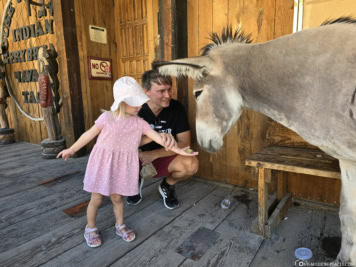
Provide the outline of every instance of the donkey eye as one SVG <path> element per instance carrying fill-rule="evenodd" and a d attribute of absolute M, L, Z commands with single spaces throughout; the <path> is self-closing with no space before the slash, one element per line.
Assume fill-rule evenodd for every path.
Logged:
<path fill-rule="evenodd" d="M 200 90 L 195 92 L 194 91 L 195 98 L 198 99 L 198 98 L 203 91 L 204 90 Z"/>

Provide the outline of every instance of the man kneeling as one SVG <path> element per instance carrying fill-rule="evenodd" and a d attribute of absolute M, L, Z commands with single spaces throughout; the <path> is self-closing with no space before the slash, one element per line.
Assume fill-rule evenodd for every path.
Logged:
<path fill-rule="evenodd" d="M 186 112 L 182 104 L 172 98 L 172 81 L 171 77 L 162 76 L 155 70 L 151 70 L 144 73 L 142 77 L 142 83 L 145 93 L 151 99 L 143 105 L 138 115 L 150 124 L 153 129 L 160 133 L 164 133 L 171 134 L 176 140 L 178 147 L 182 148 L 190 145 L 191 141 L 191 137 Z M 174 209 L 179 207 L 179 203 L 175 191 L 175 184 L 180 181 L 189 178 L 197 172 L 198 168 L 198 159 L 195 157 L 190 157 L 178 155 L 171 151 L 167 151 L 157 143 L 153 142 L 140 147 L 140 161 L 143 166 L 147 164 L 152 163 L 158 173 L 153 177 L 165 177 L 159 186 L 158 189 L 163 199 L 164 205 L 169 209 Z M 142 199 L 142 194 L 143 178 L 141 178 L 139 183 L 139 194 L 135 196 L 131 196 L 127 198 L 127 203 L 133 205 L 140 203 Z"/>

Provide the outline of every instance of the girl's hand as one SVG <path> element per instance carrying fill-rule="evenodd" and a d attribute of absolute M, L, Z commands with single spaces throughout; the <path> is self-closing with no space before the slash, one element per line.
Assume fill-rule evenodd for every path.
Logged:
<path fill-rule="evenodd" d="M 184 148 L 178 148 L 178 147 L 176 148 L 170 149 L 174 152 L 181 155 L 186 156 L 195 156 L 199 154 L 198 152 L 195 152 L 188 146 Z"/>
<path fill-rule="evenodd" d="M 66 160 L 71 156 L 74 154 L 71 150 L 70 148 L 68 149 L 66 149 L 62 151 L 58 154 L 56 158 L 58 158 L 63 157 L 64 159 L 65 160 Z"/>
<path fill-rule="evenodd" d="M 173 134 L 163 133 L 159 133 L 159 134 L 161 137 L 163 141 L 163 145 L 168 152 L 169 149 L 176 148 L 177 146 L 177 144 L 175 138 L 171 135 Z"/>

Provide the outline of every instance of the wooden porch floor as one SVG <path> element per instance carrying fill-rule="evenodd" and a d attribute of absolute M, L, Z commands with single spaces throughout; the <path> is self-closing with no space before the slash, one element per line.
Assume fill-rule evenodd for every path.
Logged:
<path fill-rule="evenodd" d="M 89 194 L 82 190 L 82 181 L 88 157 L 65 160 L 45 160 L 41 158 L 40 146 L 26 143 L 15 144 L 0 146 L 0 231 L 1 235 L 0 250 L 0 266 L 135 266 L 252 266 L 256 267 L 265 266 L 277 267 L 294 266 L 295 262 L 294 250 L 299 247 L 307 247 L 313 251 L 312 262 L 330 262 L 336 257 L 340 244 L 340 225 L 337 212 L 294 203 L 270 240 L 265 240 L 250 231 L 251 224 L 257 215 L 257 197 L 256 192 L 204 181 L 196 178 L 177 184 L 177 193 L 181 206 L 175 210 L 169 210 L 164 207 L 157 189 L 159 181 L 152 179 L 144 183 L 143 200 L 139 205 L 125 207 L 125 223 L 136 231 L 137 237 L 134 242 L 126 243 L 114 233 L 114 217 L 111 204 L 107 198 L 99 210 L 97 225 L 105 242 L 98 248 L 88 248 L 83 237 L 83 230 L 86 224 L 84 203 L 89 200 Z M 212 230 L 219 235 L 217 239 L 200 259 L 195 261 L 182 255 L 176 251 L 191 235 L 201 227 Z M 230 194 L 233 200 L 230 209 L 222 209 L 219 202 Z"/>

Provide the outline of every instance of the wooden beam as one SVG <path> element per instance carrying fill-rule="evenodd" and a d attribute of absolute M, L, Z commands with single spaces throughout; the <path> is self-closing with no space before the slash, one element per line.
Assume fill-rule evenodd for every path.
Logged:
<path fill-rule="evenodd" d="M 175 9 L 172 10 L 173 14 L 172 18 L 173 22 L 172 55 L 173 59 L 184 58 L 188 57 L 188 37 L 187 4 L 187 0 L 171 0 L 175 2 Z M 188 78 L 182 77 L 177 80 L 177 98 L 185 107 L 188 111 Z"/>
<path fill-rule="evenodd" d="M 279 172 L 275 175 L 277 175 L 277 198 L 279 202 L 284 196 L 287 192 L 287 173 L 285 172 Z"/>
<path fill-rule="evenodd" d="M 289 205 L 290 207 L 292 197 L 290 193 L 287 193 L 282 199 L 279 203 L 276 208 L 273 212 L 268 220 L 267 224 L 264 227 L 265 232 L 264 233 L 264 237 L 269 238 L 272 236 L 272 233 L 274 229 L 278 226 L 282 219 L 284 219 L 285 215 L 287 212 Z"/>
<path fill-rule="evenodd" d="M 259 168 L 258 175 L 258 221 L 259 231 L 262 236 L 265 236 L 265 225 L 268 219 L 268 186 L 266 182 L 265 181 L 265 174 L 266 169 L 262 168 Z"/>
<path fill-rule="evenodd" d="M 66 140 L 67 147 L 73 144 L 85 130 L 84 119 L 81 84 L 80 69 L 78 50 L 77 36 L 75 14 L 74 10 L 75 10 L 74 0 L 68 0 L 64 1 L 53 1 L 54 9 L 54 18 L 56 33 L 60 78 L 60 88 L 63 105 L 61 111 L 61 123 L 62 133 Z M 77 156 L 85 155 L 85 148 L 77 152 Z"/>

